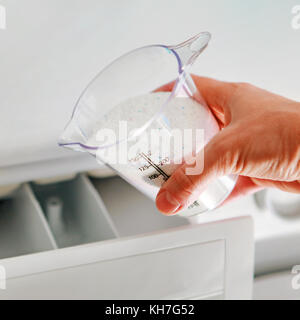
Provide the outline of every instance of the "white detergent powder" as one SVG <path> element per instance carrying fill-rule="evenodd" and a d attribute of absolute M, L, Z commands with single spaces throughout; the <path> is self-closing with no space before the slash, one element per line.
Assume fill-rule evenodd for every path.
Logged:
<path fill-rule="evenodd" d="M 189 159 L 192 153 L 198 153 L 219 129 L 216 121 L 206 108 L 193 99 L 185 97 L 170 98 L 170 92 L 158 92 L 132 98 L 121 103 L 115 107 L 102 118 L 96 121 L 92 129 L 93 133 L 86 145 L 95 146 L 102 148 L 97 152 L 97 158 L 104 162 L 114 169 L 124 178 L 145 194 L 154 199 L 159 189 L 179 165 L 178 163 L 182 158 Z M 235 184 L 235 180 L 231 177 L 222 177 L 210 184 L 195 204 L 181 215 L 191 215 L 215 207 L 217 203 L 224 200 Z M 116 139 L 120 143 L 114 144 L 114 140 L 107 139 L 103 141 L 103 135 L 98 133 L 105 129 L 104 133 L 113 132 Z M 184 138 L 187 129 L 192 136 L 181 140 L 181 145 L 175 142 L 173 129 Z M 128 137 L 120 136 L 120 120 L 127 125 Z M 205 138 L 198 142 L 196 133 L 201 128 Z M 165 140 L 161 139 L 155 140 L 158 136 L 171 138 Z M 123 156 L 127 151 L 125 163 Z M 120 157 L 124 160 L 120 164 Z M 109 147 L 105 145 L 114 145 Z M 99 135 L 101 138 L 99 143 Z"/>

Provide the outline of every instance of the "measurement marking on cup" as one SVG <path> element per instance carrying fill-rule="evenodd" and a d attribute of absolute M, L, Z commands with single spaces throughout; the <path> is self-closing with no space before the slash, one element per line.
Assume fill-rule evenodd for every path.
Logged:
<path fill-rule="evenodd" d="M 156 170 L 157 170 L 158 173 L 162 175 L 164 180 L 166 181 L 168 180 L 170 176 L 167 174 L 156 164 L 145 154 L 144 153 L 140 153 L 140 156 L 151 166 Z M 199 207 L 200 205 L 198 201 L 196 199 L 189 207 L 188 205 L 188 209 L 191 209 L 195 207 Z M 151 179 L 158 178 L 156 177 L 159 177 L 154 174 L 149 177 Z"/>
<path fill-rule="evenodd" d="M 169 179 L 170 176 L 167 174 L 158 166 L 146 155 L 144 153 L 140 153 L 141 157 L 145 160 L 156 170 L 157 170 L 157 172 L 163 176 L 163 178 L 165 181 Z"/>

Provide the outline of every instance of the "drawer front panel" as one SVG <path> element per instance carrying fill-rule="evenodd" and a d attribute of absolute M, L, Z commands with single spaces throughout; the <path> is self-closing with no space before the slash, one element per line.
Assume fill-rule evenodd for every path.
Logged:
<path fill-rule="evenodd" d="M 148 253 L 135 255 L 87 265 L 7 280 L 7 290 L 0 292 L 0 299 L 24 299 L 101 299 L 179 299 L 197 297 L 197 299 L 208 296 L 213 292 L 222 292 L 224 285 L 225 242 L 222 240 L 205 243 L 201 243 Z"/>

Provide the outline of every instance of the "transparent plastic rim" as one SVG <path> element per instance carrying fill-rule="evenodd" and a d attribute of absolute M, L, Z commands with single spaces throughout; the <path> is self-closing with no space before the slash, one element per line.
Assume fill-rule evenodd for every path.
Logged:
<path fill-rule="evenodd" d="M 193 37 L 175 46 L 157 45 L 153 45 L 141 47 L 131 51 L 121 56 L 114 60 L 103 69 L 90 81 L 81 94 L 77 100 L 70 119 L 65 129 L 69 126 L 74 119 L 76 113 L 78 109 L 79 102 L 88 90 L 93 83 L 118 60 L 126 57 L 134 52 L 139 50 L 157 47 L 164 48 L 169 51 L 173 53 L 177 60 L 178 64 L 178 77 L 174 80 L 175 82 L 172 91 L 170 91 L 170 95 L 157 112 L 133 135 L 132 135 L 126 139 L 119 140 L 115 143 L 105 145 L 101 146 L 92 146 L 79 142 L 58 142 L 58 146 L 65 147 L 72 146 L 76 145 L 88 151 L 92 151 L 103 150 L 117 145 L 125 141 L 130 141 L 139 136 L 162 114 L 165 107 L 174 96 L 178 89 L 182 84 L 182 80 L 186 70 L 185 70 L 181 60 L 178 54 L 175 49 L 185 46 L 186 44 L 193 43 L 195 39 L 197 39 L 203 36 L 207 37 L 206 44 L 203 46 L 202 51 L 206 47 L 210 40 L 211 36 L 209 32 L 201 32 Z"/>

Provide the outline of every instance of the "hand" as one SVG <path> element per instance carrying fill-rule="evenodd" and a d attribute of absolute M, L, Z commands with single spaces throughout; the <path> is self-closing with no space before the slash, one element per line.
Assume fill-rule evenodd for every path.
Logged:
<path fill-rule="evenodd" d="M 216 177 L 231 174 L 239 175 L 236 186 L 229 198 L 230 199 L 253 192 L 265 187 L 275 187 L 288 192 L 300 193 L 300 103 L 274 94 L 245 83 L 229 83 L 201 77 L 193 76 L 195 84 L 218 121 L 222 129 L 206 146 L 204 150 L 204 171 L 199 175 L 186 175 L 185 170 L 189 165 L 184 164 L 175 171 L 167 182 L 163 185 L 156 198 L 156 205 L 163 214 L 174 214 L 183 209 L 196 200 L 209 182 Z M 163 91 L 172 90 L 173 83 L 163 87 Z"/>

